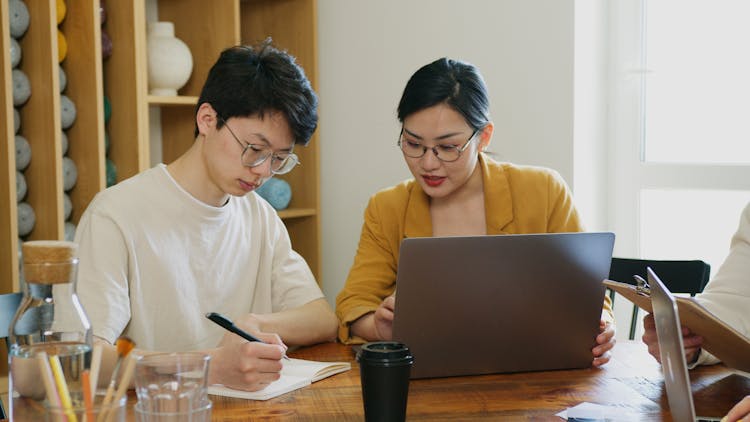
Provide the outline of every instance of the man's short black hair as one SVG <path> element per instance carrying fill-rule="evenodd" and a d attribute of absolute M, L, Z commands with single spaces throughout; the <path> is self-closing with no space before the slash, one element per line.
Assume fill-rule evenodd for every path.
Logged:
<path fill-rule="evenodd" d="M 307 145 L 317 126 L 317 97 L 303 70 L 295 61 L 293 56 L 272 46 L 269 38 L 257 46 L 234 46 L 223 51 L 217 61 L 210 70 L 200 96 L 196 110 L 204 103 L 209 103 L 221 119 L 217 119 L 217 128 L 221 128 L 226 120 L 232 117 L 245 117 L 256 116 L 263 119 L 267 113 L 280 112 L 286 117 L 296 144 Z M 197 124 L 194 136 L 198 135 Z"/>

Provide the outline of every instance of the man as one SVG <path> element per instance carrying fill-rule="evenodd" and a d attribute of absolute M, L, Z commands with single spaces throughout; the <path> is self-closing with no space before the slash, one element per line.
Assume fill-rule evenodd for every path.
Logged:
<path fill-rule="evenodd" d="M 137 344 L 138 353 L 165 351 L 202 351 L 211 355 L 209 383 L 220 383 L 237 389 L 258 390 L 278 378 L 286 345 L 305 345 L 336 339 L 337 320 L 304 260 L 291 247 L 287 230 L 272 207 L 252 191 L 275 174 L 288 173 L 298 162 L 292 150 L 296 144 L 306 145 L 317 125 L 317 98 L 304 73 L 291 56 L 276 49 L 267 42 L 257 47 L 235 47 L 224 50 L 210 71 L 199 99 L 195 116 L 195 141 L 183 155 L 168 165 L 161 164 L 97 194 L 80 220 L 76 240 L 80 244 L 78 290 L 82 303 L 91 320 L 96 341 L 105 344 L 100 379 L 105 381 L 117 355 L 113 344 L 119 335 L 127 335 Z M 249 342 L 214 325 L 204 315 L 209 312 L 219 312 L 235 320 L 236 324 L 258 336 L 264 342 Z"/>

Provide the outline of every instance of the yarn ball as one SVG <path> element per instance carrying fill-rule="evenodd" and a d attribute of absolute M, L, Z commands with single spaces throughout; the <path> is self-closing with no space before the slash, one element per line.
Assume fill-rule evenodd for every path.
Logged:
<path fill-rule="evenodd" d="M 65 156 L 67 152 L 69 145 L 69 141 L 65 131 L 61 131 L 61 145 L 62 155 Z"/>
<path fill-rule="evenodd" d="M 73 207 L 72 202 L 69 195 L 65 193 L 64 195 L 63 193 L 64 213 L 64 220 L 68 220 L 72 212 Z"/>
<path fill-rule="evenodd" d="M 77 173 L 77 168 L 73 160 L 68 157 L 63 157 L 62 168 L 63 166 L 63 187 L 65 191 L 72 189 L 75 185 L 77 181 L 78 174 Z"/>
<path fill-rule="evenodd" d="M 60 93 L 61 93 L 66 89 L 67 83 L 67 77 L 65 72 L 62 66 L 58 66 L 59 72 L 59 77 Z"/>
<path fill-rule="evenodd" d="M 17 216 L 18 228 L 18 232 L 19 236 L 25 236 L 29 234 L 33 230 L 35 223 L 36 218 L 35 213 L 33 209 L 27 202 L 22 202 L 18 203 Z"/>
<path fill-rule="evenodd" d="M 11 68 L 15 68 L 20 63 L 22 56 L 22 50 L 19 43 L 17 42 L 15 38 L 10 38 L 11 42 L 10 49 L 11 64 Z"/>
<path fill-rule="evenodd" d="M 20 106 L 26 103 L 29 98 L 31 94 L 31 87 L 30 82 L 26 74 L 22 70 L 18 69 L 12 69 L 13 95 L 13 100 L 14 106 Z"/>
<path fill-rule="evenodd" d="M 71 222 L 65 222 L 64 227 L 64 237 L 66 241 L 73 242 L 75 238 L 76 228 L 75 224 Z"/>
<path fill-rule="evenodd" d="M 9 5 L 10 31 L 11 38 L 19 38 L 23 36 L 28 28 L 30 20 L 30 17 L 28 9 L 25 3 L 21 0 L 10 0 Z"/>
<path fill-rule="evenodd" d="M 68 51 L 68 47 L 66 39 L 63 33 L 59 30 L 57 31 L 58 49 L 58 61 L 61 62 L 65 60 Z"/>
<path fill-rule="evenodd" d="M 24 198 L 27 192 L 27 185 L 24 174 L 20 171 L 16 171 L 16 184 L 17 202 L 21 202 Z"/>
<path fill-rule="evenodd" d="M 26 138 L 20 135 L 15 135 L 16 168 L 17 170 L 21 171 L 25 169 L 29 164 L 32 156 L 31 147 L 29 143 Z"/>
<path fill-rule="evenodd" d="M 56 5 L 56 12 L 57 24 L 59 25 L 64 19 L 66 15 L 67 10 L 67 6 L 66 5 L 65 0 L 57 0 Z"/>
<path fill-rule="evenodd" d="M 106 161 L 106 181 L 107 187 L 114 186 L 117 182 L 117 170 L 114 162 L 107 158 Z"/>
<path fill-rule="evenodd" d="M 18 109 L 14 108 L 14 124 L 15 133 L 16 135 L 19 131 L 21 126 L 21 117 L 19 112 Z"/>
<path fill-rule="evenodd" d="M 103 101 L 104 115 L 105 123 L 108 123 L 111 117 L 112 111 L 111 103 L 108 97 L 106 95 L 103 97 Z"/>
<path fill-rule="evenodd" d="M 291 198 L 291 186 L 284 179 L 271 178 L 261 185 L 255 192 L 272 205 L 271 206 L 277 210 L 282 210 L 288 208 Z"/>
<path fill-rule="evenodd" d="M 102 60 L 107 60 L 112 54 L 113 48 L 113 44 L 111 38 L 103 28 L 101 31 L 101 40 L 102 56 Z"/>
<path fill-rule="evenodd" d="M 76 106 L 70 98 L 65 95 L 61 95 L 60 100 L 60 104 L 61 108 L 60 112 L 61 116 L 61 126 L 63 130 L 67 129 L 71 127 L 75 121 L 77 114 Z"/>
<path fill-rule="evenodd" d="M 99 4 L 100 24 L 104 24 L 105 23 L 107 19 L 107 15 L 105 7 L 104 0 L 100 0 Z"/>

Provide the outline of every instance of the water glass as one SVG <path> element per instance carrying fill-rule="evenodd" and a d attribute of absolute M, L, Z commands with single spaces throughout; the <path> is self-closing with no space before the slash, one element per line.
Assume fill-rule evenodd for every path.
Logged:
<path fill-rule="evenodd" d="M 136 412 L 140 421 L 154 421 L 191 420 L 195 421 L 210 420 L 211 408 L 211 403 L 207 395 L 207 379 L 210 356 L 206 354 L 194 352 L 178 352 L 174 353 L 155 354 L 144 356 L 136 362 L 135 382 L 137 399 Z"/>

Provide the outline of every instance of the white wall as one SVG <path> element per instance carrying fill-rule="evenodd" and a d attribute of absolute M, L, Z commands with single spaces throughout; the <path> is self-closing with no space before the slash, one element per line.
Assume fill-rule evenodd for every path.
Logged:
<path fill-rule="evenodd" d="M 328 300 L 333 303 L 346 278 L 355 253 L 362 223 L 362 213 L 370 195 L 410 176 L 396 145 L 399 126 L 395 114 L 402 89 L 413 72 L 423 65 L 443 56 L 471 61 L 482 71 L 490 91 L 491 111 L 496 130 L 491 148 L 501 159 L 521 163 L 547 166 L 558 170 L 570 185 L 574 187 L 574 130 L 575 0 L 569 0 L 366 0 L 318 0 L 320 127 L 322 202 L 323 286 Z M 579 126 L 591 132 L 597 129 L 584 120 Z M 580 160 L 591 159 L 579 153 Z"/>

